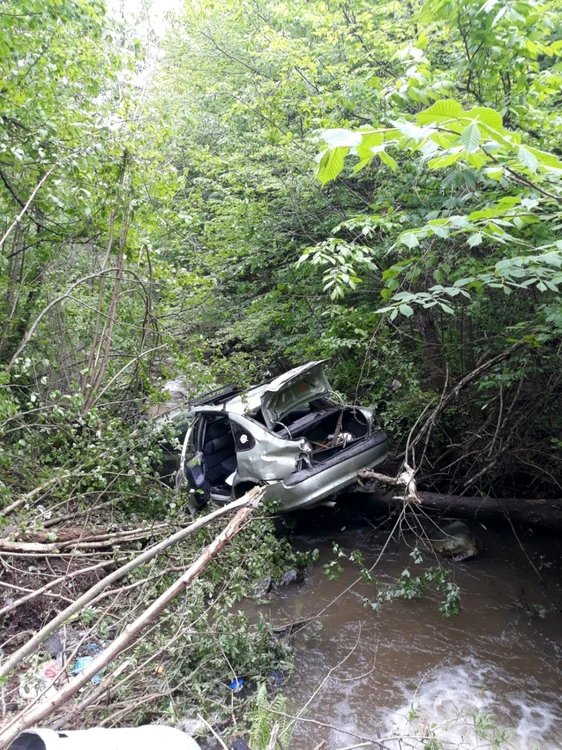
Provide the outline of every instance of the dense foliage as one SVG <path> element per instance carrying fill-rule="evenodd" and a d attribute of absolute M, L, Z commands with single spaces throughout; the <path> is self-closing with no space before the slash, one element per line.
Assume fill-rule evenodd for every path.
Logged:
<path fill-rule="evenodd" d="M 0 198 L 5 219 L 1 254 L 2 331 L 0 341 L 3 389 L 0 413 L 7 444 L 2 460 L 6 468 L 29 453 L 29 436 L 38 450 L 32 466 L 67 462 L 64 446 L 53 453 L 69 397 L 82 419 L 94 408 L 101 432 L 113 416 L 134 423 L 168 374 L 184 373 L 194 390 L 203 390 L 216 379 L 249 382 L 311 358 L 330 358 L 332 383 L 350 399 L 377 404 L 398 455 L 419 413 L 446 389 L 516 341 L 522 344 L 511 356 L 470 384 L 442 418 L 428 445 L 430 463 L 421 467 L 426 481 L 446 488 L 534 494 L 558 492 L 560 423 L 554 407 L 560 395 L 560 253 L 557 240 L 562 162 L 557 157 L 561 41 L 558 3 L 468 1 L 404 3 L 192 3 L 170 20 L 163 40 L 141 25 L 143 40 L 135 38 L 135 24 L 111 21 L 100 2 L 29 3 L 2 2 L 2 148 Z M 7 483 L 17 489 L 22 474 L 19 468 Z M 393 381 L 402 387 L 391 394 L 382 386 Z"/>
<path fill-rule="evenodd" d="M 476 494 L 560 497 L 562 430 L 562 346 L 561 134 L 562 28 L 559 0 L 342 0 L 188 1 L 155 33 L 146 17 L 115 18 L 100 0 L 0 0 L 0 496 L 6 533 L 57 540 L 50 520 L 83 518 L 118 532 L 122 524 L 155 518 L 186 523 L 176 498 L 157 476 L 161 438 L 145 419 L 148 409 L 164 399 L 163 383 L 181 374 L 193 395 L 225 381 L 245 385 L 309 360 L 328 358 L 331 383 L 349 401 L 377 405 L 398 466 L 407 448 L 421 487 Z M 169 655 L 168 692 L 160 692 L 159 672 L 135 670 L 137 684 L 155 703 L 137 706 L 127 686 L 118 694 L 136 721 L 149 720 L 172 693 L 221 716 L 231 697 L 223 683 L 239 672 L 262 678 L 287 657 L 287 650 L 264 623 L 253 629 L 230 608 L 263 576 L 278 576 L 292 554 L 266 519 L 246 530 L 221 561 L 209 567 L 197 590 L 176 606 L 169 629 L 151 631 L 134 657 L 140 665 L 159 649 Z M 139 569 L 118 615 L 146 606 L 211 536 L 205 532 L 175 557 Z M 417 594 L 436 581 L 417 577 L 381 594 L 382 600 Z M 456 394 L 424 429 L 422 441 L 410 441 L 432 408 L 452 392 Z M 445 578 L 437 580 L 452 612 L 456 594 Z M 38 628 L 42 615 L 39 609 L 21 611 Z M 10 635 L 27 626 L 11 614 Z M 255 735 L 265 727 L 258 700 Z M 96 623 L 102 617 L 100 606 L 85 614 Z M 184 674 L 200 669 L 200 680 L 187 681 Z M 229 593 L 218 593 L 228 570 Z M 178 621 L 194 628 L 174 635 Z M 219 595 L 225 601 L 211 611 L 209 602 Z"/>
<path fill-rule="evenodd" d="M 558 243 L 561 162 L 557 156 L 561 42 L 559 4 L 530 2 L 328 3 L 191 3 L 170 29 L 153 99 L 173 133 L 165 147 L 182 175 L 183 187 L 175 196 L 177 234 L 161 241 L 165 256 L 212 281 L 216 291 L 190 312 L 188 338 L 195 352 L 235 380 L 249 379 L 310 358 L 330 357 L 332 382 L 349 397 L 377 404 L 399 454 L 415 421 L 429 401 L 512 344 L 521 343 L 513 355 L 472 382 L 441 421 L 428 446 L 431 463 L 422 468 L 426 481 L 447 489 L 516 494 L 559 493 L 559 418 L 554 407 L 560 397 L 561 259 Z M 390 397 L 382 385 L 393 381 L 402 387 Z"/>

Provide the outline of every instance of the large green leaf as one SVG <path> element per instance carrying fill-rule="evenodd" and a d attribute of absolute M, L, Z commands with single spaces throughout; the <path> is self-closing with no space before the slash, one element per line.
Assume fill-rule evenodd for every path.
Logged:
<path fill-rule="evenodd" d="M 445 154 L 433 159 L 428 162 L 428 167 L 431 169 L 438 169 L 447 167 L 453 164 L 460 159 L 462 155 L 462 151 L 458 151 L 457 153 L 453 153 Z"/>
<path fill-rule="evenodd" d="M 341 147 L 355 147 L 360 145 L 362 141 L 362 137 L 360 132 L 342 128 L 323 130 L 322 137 L 329 149 Z"/>
<path fill-rule="evenodd" d="M 349 150 L 348 148 L 339 147 L 334 149 L 329 150 L 324 153 L 320 161 L 317 174 L 318 180 L 324 185 L 333 180 L 338 176 L 344 167 L 345 157 Z"/>
<path fill-rule="evenodd" d="M 410 249 L 413 249 L 419 246 L 419 241 L 416 235 L 412 232 L 406 232 L 400 236 L 400 242 L 404 245 Z"/>
<path fill-rule="evenodd" d="M 356 150 L 358 155 L 362 160 L 367 158 L 372 159 L 374 154 L 372 150 L 374 148 L 381 145 L 384 141 L 384 132 L 369 132 L 367 133 L 361 133 L 361 141 Z"/>
<path fill-rule="evenodd" d="M 562 163 L 557 157 L 550 153 L 545 151 L 534 148 L 529 146 L 526 150 L 528 150 L 531 154 L 535 156 L 540 165 L 542 165 L 552 169 L 562 170 Z"/>
<path fill-rule="evenodd" d="M 418 114 L 417 119 L 419 124 L 441 123 L 448 120 L 460 118 L 464 113 L 462 105 L 455 100 L 449 99 L 436 101 L 432 106 Z"/>
<path fill-rule="evenodd" d="M 533 173 L 537 172 L 538 164 L 538 159 L 530 150 L 523 146 L 521 146 L 518 151 L 518 157 L 519 161 L 523 166 L 527 168 Z"/>
<path fill-rule="evenodd" d="M 499 131 L 503 129 L 502 117 L 500 113 L 493 109 L 486 107 L 475 107 L 465 113 L 467 117 L 485 124 L 494 129 Z"/>
<path fill-rule="evenodd" d="M 477 124 L 472 122 L 469 126 L 464 129 L 461 135 L 461 141 L 469 155 L 478 150 L 481 140 L 481 134 Z"/>
<path fill-rule="evenodd" d="M 393 170 L 396 170 L 398 165 L 394 158 L 384 151 L 380 151 L 378 154 L 379 158 L 388 166 Z"/>

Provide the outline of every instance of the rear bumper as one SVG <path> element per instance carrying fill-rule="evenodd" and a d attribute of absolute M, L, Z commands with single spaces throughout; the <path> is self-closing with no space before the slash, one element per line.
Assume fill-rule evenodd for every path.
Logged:
<path fill-rule="evenodd" d="M 322 463 L 292 474 L 284 480 L 269 486 L 265 494 L 268 499 L 282 501 L 282 512 L 313 507 L 332 495 L 340 492 L 356 482 L 358 471 L 379 465 L 386 458 L 387 446 L 387 437 L 384 432 L 378 431 L 366 440 L 358 442 Z"/>

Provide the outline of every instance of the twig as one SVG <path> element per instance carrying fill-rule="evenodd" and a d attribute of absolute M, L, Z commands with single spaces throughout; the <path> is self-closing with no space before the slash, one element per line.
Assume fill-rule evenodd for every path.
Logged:
<path fill-rule="evenodd" d="M 351 591 L 356 585 L 364 580 L 363 576 L 359 576 L 327 604 L 315 615 L 308 620 L 303 626 L 303 628 L 308 627 L 308 625 L 322 616 L 325 612 L 345 595 Z M 394 533 L 401 523 L 405 514 L 405 506 L 403 506 L 393 527 L 377 557 L 372 566 L 368 569 L 368 573 L 372 572 L 381 560 Z"/>
<path fill-rule="evenodd" d="M 492 367 L 507 359 L 520 348 L 525 344 L 522 340 L 514 344 L 503 352 L 485 362 L 463 377 L 445 396 L 443 393 L 439 403 L 422 426 L 411 444 L 412 450 L 427 433 L 431 431 L 442 411 L 453 401 L 463 388 L 484 372 L 488 370 Z"/>
<path fill-rule="evenodd" d="M 244 497 L 200 518 L 185 528 L 180 530 L 161 542 L 151 547 L 101 580 L 70 605 L 33 636 L 27 643 L 9 657 L 0 667 L 0 676 L 6 676 L 19 663 L 25 658 L 30 655 L 55 631 L 66 622 L 68 618 L 80 611 L 110 585 L 141 565 L 146 563 L 153 559 L 162 552 L 181 541 L 191 534 L 210 524 L 214 520 L 232 511 L 245 507 L 248 502 L 248 496 Z"/>
<path fill-rule="evenodd" d="M 545 586 L 545 582 L 539 571 L 529 556 L 524 547 L 515 529 L 514 525 L 508 511 L 505 514 L 515 537 L 528 562 L 536 574 L 541 584 L 541 585 Z"/>
<path fill-rule="evenodd" d="M 371 669 L 364 673 L 360 675 L 348 678 L 339 678 L 339 682 L 350 682 L 354 681 L 361 680 L 369 676 L 375 671 L 378 653 L 379 644 L 380 642 L 380 638 L 376 642 L 375 655 L 373 661 L 373 665 Z"/>
<path fill-rule="evenodd" d="M 266 710 L 270 713 L 298 722 L 310 723 L 318 726 L 331 729 L 339 733 L 354 737 L 364 742 L 383 747 L 382 742 L 389 741 L 396 738 L 392 737 L 379 738 L 374 739 L 326 722 L 319 721 L 319 720 L 302 717 L 298 717 L 267 707 Z"/>
<path fill-rule="evenodd" d="M 22 552 L 33 553 L 54 552 L 66 549 L 103 549 L 120 544 L 144 539 L 165 528 L 169 527 L 169 523 L 161 523 L 144 529 L 136 528 L 110 534 L 106 533 L 81 537 L 74 539 L 53 543 L 19 542 L 0 538 L 0 553 L 5 552 L 9 554 L 13 552 Z"/>
<path fill-rule="evenodd" d="M 368 469 L 360 471 L 358 475 L 359 480 L 364 479 L 373 479 L 392 486 L 400 486 L 405 488 L 404 500 L 419 504 L 423 501 L 417 490 L 415 478 L 415 471 L 404 461 L 403 469 L 399 476 L 394 478 Z"/>
<path fill-rule="evenodd" d="M 83 277 L 70 285 L 66 292 L 56 298 L 46 305 L 36 318 L 28 330 L 16 352 L 15 352 L 6 368 L 7 371 L 10 371 L 18 358 L 33 336 L 36 329 L 42 319 L 50 309 L 60 302 L 69 297 L 74 288 L 87 281 L 93 278 L 101 277 L 106 274 L 119 271 L 119 268 L 109 268 Z"/>
<path fill-rule="evenodd" d="M 163 344 L 147 350 L 143 352 L 131 360 L 117 372 L 91 402 L 91 409 L 95 406 L 109 388 L 120 376 L 128 368 L 142 358 L 151 353 L 167 347 L 167 344 Z"/>
<path fill-rule="evenodd" d="M 61 474 L 56 474 L 43 484 L 36 488 L 25 494 L 9 505 L 2 509 L 1 514 L 5 516 L 26 502 L 30 501 L 44 490 L 57 483 L 73 476 L 78 476 L 73 472 L 64 472 Z"/>
<path fill-rule="evenodd" d="M 7 748 L 22 731 L 38 724 L 76 695 L 81 688 L 120 654 L 136 642 L 140 635 L 149 624 L 158 618 L 161 614 L 177 596 L 190 587 L 199 574 L 238 533 L 246 520 L 257 507 L 264 493 L 264 488 L 255 487 L 243 496 L 244 504 L 231 520 L 182 575 L 165 591 L 139 616 L 126 627 L 123 632 L 80 673 L 52 697 L 30 711 L 24 711 L 11 727 L 0 735 L 0 750 Z"/>
<path fill-rule="evenodd" d="M 273 727 L 271 733 L 269 742 L 266 750 L 275 750 L 277 743 L 280 725 L 277 721 Z"/>
<path fill-rule="evenodd" d="M 221 738 L 216 732 L 210 724 L 199 714 L 197 716 L 200 721 L 207 727 L 215 738 L 219 743 L 224 750 L 228 750 L 227 746 Z"/>
<path fill-rule="evenodd" d="M 109 675 L 102 682 L 91 694 L 70 712 L 64 715 L 49 727 L 56 731 L 73 718 L 78 716 L 85 710 L 105 694 L 109 688 L 113 683 L 125 670 L 131 666 L 131 662 L 127 660 L 120 665 Z"/>
<path fill-rule="evenodd" d="M 284 728 L 282 734 L 285 735 L 291 730 L 297 720 L 302 716 L 324 686 L 331 677 L 333 673 L 339 669 L 351 656 L 355 651 L 360 642 L 361 634 L 361 623 L 359 623 L 358 634 L 357 639 L 353 647 L 341 661 L 330 669 L 324 678 L 305 704 L 298 713 L 296 718 Z"/>
<path fill-rule="evenodd" d="M 21 220 L 32 202 L 35 196 L 44 183 L 56 167 L 55 163 L 43 177 L 33 191 L 27 202 L 22 209 L 20 213 L 13 222 L 0 240 L 0 248 L 1 248 L 12 231 Z"/>
<path fill-rule="evenodd" d="M 0 609 L 0 617 L 12 611 L 23 604 L 32 600 L 44 594 L 56 586 L 63 583 L 68 580 L 80 575 L 102 568 L 111 566 L 116 564 L 115 560 L 104 561 L 96 565 L 81 569 L 65 575 L 53 580 L 42 587 L 26 595 L 6 606 Z"/>

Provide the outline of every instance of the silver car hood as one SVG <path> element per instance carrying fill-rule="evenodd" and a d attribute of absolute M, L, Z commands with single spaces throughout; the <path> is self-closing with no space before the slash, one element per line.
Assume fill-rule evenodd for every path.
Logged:
<path fill-rule="evenodd" d="M 328 394 L 331 389 L 323 369 L 326 359 L 307 363 L 285 373 L 264 386 L 261 395 L 261 408 L 263 417 L 267 427 L 271 430 L 291 411 L 297 408 L 304 403 Z"/>

